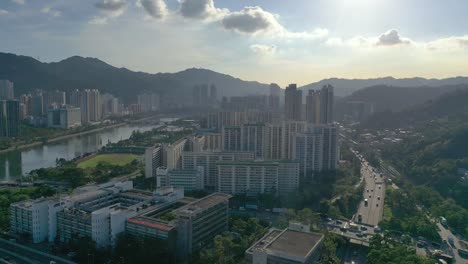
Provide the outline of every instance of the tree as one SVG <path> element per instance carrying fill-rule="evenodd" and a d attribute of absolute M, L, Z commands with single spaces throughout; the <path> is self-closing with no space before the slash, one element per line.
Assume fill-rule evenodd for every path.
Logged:
<path fill-rule="evenodd" d="M 321 249 L 319 262 L 317 263 L 324 264 L 337 264 L 341 263 L 341 261 L 336 254 L 336 252 L 338 245 L 338 239 L 339 239 L 336 235 L 327 232 L 325 235 L 323 242 L 323 245 Z"/>

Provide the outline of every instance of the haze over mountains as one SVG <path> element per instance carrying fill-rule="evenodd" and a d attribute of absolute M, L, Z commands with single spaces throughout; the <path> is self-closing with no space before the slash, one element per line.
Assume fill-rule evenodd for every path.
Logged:
<path fill-rule="evenodd" d="M 398 79 L 391 77 L 382 77 L 384 78 L 361 79 L 351 79 L 331 78 L 322 80 L 318 82 L 306 85 L 300 88 L 305 90 L 314 89 L 319 89 L 326 84 L 330 84 L 335 87 L 335 95 L 342 97 L 350 95 L 354 92 L 363 88 L 382 85 L 384 86 L 407 87 L 434 87 L 463 84 L 468 84 L 468 77 L 456 77 L 444 79 L 428 79 L 416 77 L 414 78 L 406 78 Z"/>
<path fill-rule="evenodd" d="M 369 127 L 383 129 L 390 129 L 410 127 L 428 123 L 434 120 L 442 119 L 446 121 L 458 124 L 466 124 L 468 120 L 468 85 L 462 85 L 458 86 L 452 86 L 451 89 L 455 87 L 458 88 L 456 90 L 442 95 L 434 99 L 405 109 L 401 111 L 383 111 L 375 114 L 363 122 L 363 127 Z"/>
<path fill-rule="evenodd" d="M 205 84 L 216 84 L 219 96 L 231 96 L 253 94 L 269 94 L 268 85 L 253 81 L 246 81 L 224 74 L 205 69 L 188 69 L 175 73 L 159 73 L 153 74 L 131 71 L 125 68 L 117 68 L 98 59 L 75 56 L 58 62 L 44 63 L 30 57 L 6 53 L 0 53 L 0 79 L 9 79 L 15 83 L 15 93 L 19 94 L 27 92 L 33 89 L 42 89 L 46 90 L 59 89 L 67 91 L 74 89 L 97 88 L 104 92 L 110 92 L 120 97 L 127 102 L 134 101 L 138 93 L 145 91 L 154 91 L 159 93 L 167 100 L 182 100 L 189 99 L 191 95 L 191 89 L 194 85 Z M 324 80 L 304 86 L 300 89 L 319 89 L 326 84 L 332 84 L 335 88 L 335 95 L 341 97 L 350 95 L 354 92 L 366 87 L 378 85 L 387 85 L 368 90 L 370 98 L 374 92 L 378 98 L 386 98 L 395 91 L 398 95 L 405 96 L 398 92 L 398 88 L 390 86 L 413 87 L 428 86 L 411 92 L 411 97 L 433 98 L 433 90 L 438 90 L 439 95 L 443 93 L 445 89 L 430 89 L 434 87 L 462 84 L 468 84 L 468 77 L 458 77 L 438 80 L 421 78 L 397 79 L 391 77 L 371 79 L 343 79 L 333 78 Z M 366 97 L 358 94 L 353 94 L 351 98 Z M 424 93 L 432 95 L 427 97 Z M 382 92 L 384 96 L 378 96 Z"/>

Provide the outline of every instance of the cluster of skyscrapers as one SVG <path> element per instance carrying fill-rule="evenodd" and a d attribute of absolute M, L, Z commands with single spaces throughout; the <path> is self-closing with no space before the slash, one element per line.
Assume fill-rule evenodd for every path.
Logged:
<path fill-rule="evenodd" d="M 319 91 L 310 91 L 304 104 L 301 91 L 294 85 L 290 85 L 285 91 L 284 111 L 281 110 L 279 85 L 271 84 L 270 95 L 239 96 L 223 99 L 218 110 L 207 114 L 203 128 L 190 137 L 184 138 L 172 144 L 157 145 L 147 149 L 146 156 L 146 177 L 156 177 L 158 187 L 171 186 L 189 189 L 203 189 L 225 193 L 254 195 L 262 193 L 273 193 L 279 195 L 285 195 L 296 190 L 302 181 L 314 180 L 316 174 L 325 171 L 332 171 L 337 168 L 339 154 L 338 127 L 333 121 L 333 87 L 326 85 Z"/>
<path fill-rule="evenodd" d="M 217 102 L 217 90 L 216 86 L 212 83 L 209 87 L 206 83 L 202 85 L 197 85 L 193 87 L 193 97 L 192 95 L 193 100 L 192 105 L 195 107 L 206 108 L 210 106 L 214 106 Z"/>
<path fill-rule="evenodd" d="M 99 90 L 93 89 L 73 90 L 69 92 L 54 90 L 48 91 L 36 90 L 27 94 L 22 94 L 16 99 L 14 95 L 14 84 L 7 80 L 0 80 L 0 137 L 14 137 L 18 136 L 20 123 L 23 119 L 33 126 L 45 126 L 56 128 L 66 129 L 97 122 L 109 117 L 136 114 L 144 112 L 158 111 L 160 108 L 160 99 L 159 94 L 155 93 L 147 92 L 137 95 L 136 99 L 136 103 L 130 104 L 125 108 L 123 104 L 114 95 L 107 93 L 102 94 Z M 212 89 L 216 94 L 216 87 Z"/>

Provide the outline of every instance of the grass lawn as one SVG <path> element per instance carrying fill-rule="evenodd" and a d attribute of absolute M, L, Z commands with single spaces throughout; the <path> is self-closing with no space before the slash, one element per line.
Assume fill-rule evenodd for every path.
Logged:
<path fill-rule="evenodd" d="M 139 157 L 139 155 L 131 154 L 100 154 L 92 158 L 79 163 L 78 166 L 80 168 L 85 168 L 94 167 L 100 162 L 105 162 L 114 165 L 125 165 L 131 162 Z"/>

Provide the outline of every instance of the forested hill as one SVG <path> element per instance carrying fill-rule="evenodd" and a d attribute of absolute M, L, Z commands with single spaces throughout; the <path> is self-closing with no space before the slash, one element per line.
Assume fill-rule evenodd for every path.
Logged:
<path fill-rule="evenodd" d="M 303 86 L 300 88 L 305 90 L 314 89 L 319 89 L 328 83 L 335 87 L 335 95 L 339 97 L 345 97 L 350 95 L 353 93 L 366 87 L 383 86 L 394 88 L 392 87 L 437 87 L 464 84 L 468 84 L 468 77 L 457 77 L 442 79 L 429 79 L 417 77 L 411 78 L 403 78 L 384 77 L 380 78 L 360 79 L 329 78 Z"/>
<path fill-rule="evenodd" d="M 453 86 L 448 89 L 455 89 L 457 90 L 444 94 L 441 96 L 416 106 L 410 107 L 402 111 L 395 112 L 389 111 L 378 112 L 363 122 L 360 126 L 364 127 L 378 129 L 387 129 L 412 127 L 431 122 L 435 122 L 439 120 L 444 120 L 450 123 L 459 123 L 468 122 L 468 85 L 461 85 L 459 86 Z"/>
<path fill-rule="evenodd" d="M 162 73 L 152 74 L 141 72 L 136 72 L 123 68 L 115 67 L 95 58 L 87 58 L 76 56 L 58 62 L 44 63 L 30 57 L 6 53 L 0 53 L 0 79 L 7 79 L 13 81 L 15 85 L 15 94 L 21 94 L 36 89 L 52 90 L 57 89 L 68 91 L 74 89 L 94 88 L 117 95 L 127 102 L 134 101 L 138 92 L 153 91 L 183 100 L 190 96 L 192 87 L 201 84 L 215 84 L 218 89 L 218 96 L 228 96 L 252 94 L 264 94 L 269 92 L 268 85 L 255 82 L 241 80 L 228 75 L 218 73 L 210 70 L 194 68 L 175 73 Z"/>

